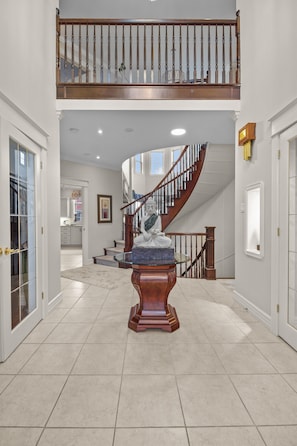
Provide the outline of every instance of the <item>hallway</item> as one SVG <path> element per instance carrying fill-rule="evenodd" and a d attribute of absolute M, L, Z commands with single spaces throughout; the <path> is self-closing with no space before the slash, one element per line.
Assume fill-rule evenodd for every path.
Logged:
<path fill-rule="evenodd" d="M 297 353 L 280 339 L 272 335 L 265 326 L 233 300 L 232 282 L 179 279 L 168 300 L 176 309 L 182 327 L 173 333 L 152 330 L 137 334 L 127 328 L 129 309 L 138 299 L 130 280 L 131 270 L 112 269 L 112 275 L 118 279 L 105 288 L 62 278 L 63 300 L 35 329 L 4 364 L 0 364 L 0 446 L 201 446 L 297 446 Z M 102 271 L 107 277 L 110 269 L 102 266 Z"/>

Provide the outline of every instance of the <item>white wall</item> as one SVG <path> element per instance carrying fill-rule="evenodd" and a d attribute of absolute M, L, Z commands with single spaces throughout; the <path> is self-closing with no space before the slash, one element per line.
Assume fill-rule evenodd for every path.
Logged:
<path fill-rule="evenodd" d="M 120 171 L 109 170 L 61 160 L 61 177 L 68 179 L 86 181 L 88 182 L 88 257 L 91 262 L 93 256 L 104 255 L 104 248 L 112 247 L 114 240 L 122 239 L 122 213 L 119 209 L 123 206 L 122 199 L 122 175 Z M 108 195 L 112 195 L 112 223 L 97 223 L 97 194 Z"/>
<path fill-rule="evenodd" d="M 59 196 L 60 192 L 59 153 L 59 128 L 55 105 L 56 99 L 55 74 L 55 11 L 57 4 L 57 0 L 11 0 L 7 2 L 1 2 L 0 29 L 0 58 L 1 62 L 0 79 L 0 97 L 8 107 L 1 110 L 2 117 L 10 122 L 46 150 L 43 155 L 45 192 L 43 206 L 43 212 L 50 208 L 50 212 L 45 212 L 45 219 L 44 223 L 46 243 L 43 255 L 46 266 L 45 273 L 45 286 L 48 282 L 48 290 L 44 289 L 45 293 L 49 300 L 55 297 L 60 291 L 60 278 L 59 255 L 60 246 L 59 231 Z"/>
<path fill-rule="evenodd" d="M 162 0 L 154 2 L 134 0 L 127 0 L 124 2 L 117 0 L 60 0 L 60 9 L 62 17 L 74 17 L 129 18 L 163 18 L 168 17 L 168 11 L 170 11 L 170 18 L 234 18 L 235 12 L 235 0 L 175 0 Z"/>
<path fill-rule="evenodd" d="M 236 292 L 245 300 L 259 309 L 269 318 L 271 311 L 271 289 L 270 285 L 271 277 L 271 227 L 271 206 L 274 198 L 271 194 L 272 169 L 271 164 L 271 131 L 268 119 L 297 97 L 297 59 L 291 56 L 296 52 L 297 30 L 296 26 L 297 6 L 296 0 L 260 0 L 237 0 L 237 7 L 241 14 L 241 111 L 236 126 L 236 142 L 238 130 L 248 122 L 256 122 L 256 139 L 253 145 L 253 153 L 251 161 L 244 161 L 241 148 L 236 149 L 235 210 L 236 281 Z M 264 232 L 265 254 L 263 259 L 257 259 L 247 256 L 244 252 L 244 221 L 245 215 L 241 211 L 241 205 L 244 201 L 245 187 L 260 181 L 264 182 Z"/>
<path fill-rule="evenodd" d="M 178 218 L 166 228 L 166 232 L 205 232 L 205 226 L 212 226 L 216 227 L 215 232 L 215 265 L 217 274 L 217 278 L 234 278 L 234 187 L 234 180 L 225 189 L 198 208 L 180 218 Z"/>

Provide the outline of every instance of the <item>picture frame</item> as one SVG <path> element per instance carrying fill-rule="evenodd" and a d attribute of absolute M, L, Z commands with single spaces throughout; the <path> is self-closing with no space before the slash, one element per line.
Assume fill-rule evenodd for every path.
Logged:
<path fill-rule="evenodd" d="M 97 205 L 98 223 L 111 223 L 112 221 L 112 196 L 110 195 L 99 195 L 98 193 L 97 198 Z"/>

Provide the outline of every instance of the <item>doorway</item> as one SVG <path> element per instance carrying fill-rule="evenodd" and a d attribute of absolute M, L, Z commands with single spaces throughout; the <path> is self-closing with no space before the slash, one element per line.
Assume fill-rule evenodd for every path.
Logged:
<path fill-rule="evenodd" d="M 280 233 L 280 246 L 279 279 L 280 286 L 279 293 L 279 335 L 293 347 L 297 350 L 297 126 L 296 124 L 280 135 L 280 145 L 281 149 L 280 154 L 279 209 Z"/>
<path fill-rule="evenodd" d="M 40 208 L 38 204 L 41 200 L 40 192 L 41 188 L 40 167 L 41 149 L 22 133 L 9 124 L 3 122 L 1 129 L 1 158 L 0 169 L 2 190 L 1 195 L 0 232 L 0 312 L 1 316 L 0 333 L 0 361 L 4 361 L 37 324 L 42 318 L 42 273 Z"/>
<path fill-rule="evenodd" d="M 88 205 L 88 182 L 82 180 L 78 180 L 67 178 L 61 178 L 60 213 L 61 247 L 60 251 L 61 267 L 61 271 L 80 267 L 88 263 L 87 234 L 87 225 L 88 217 L 87 213 Z"/>

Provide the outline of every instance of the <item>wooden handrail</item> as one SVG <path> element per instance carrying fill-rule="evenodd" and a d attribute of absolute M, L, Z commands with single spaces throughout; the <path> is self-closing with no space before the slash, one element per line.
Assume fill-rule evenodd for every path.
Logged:
<path fill-rule="evenodd" d="M 58 15 L 60 25 L 61 24 L 68 24 L 103 25 L 168 25 L 231 25 L 236 25 L 238 19 L 160 19 L 125 19 L 103 18 L 64 18 Z"/>

